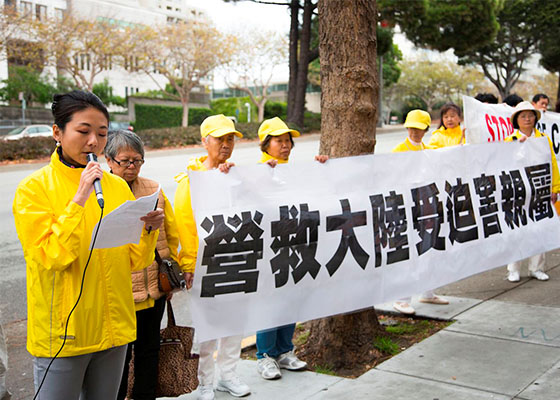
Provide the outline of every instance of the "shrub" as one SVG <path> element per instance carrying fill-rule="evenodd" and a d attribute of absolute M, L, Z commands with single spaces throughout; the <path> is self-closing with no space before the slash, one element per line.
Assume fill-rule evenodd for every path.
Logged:
<path fill-rule="evenodd" d="M 181 125 L 182 117 L 182 107 L 174 106 L 136 104 L 135 107 L 136 120 L 134 124 L 135 129 L 140 131 L 148 129 L 171 127 L 178 127 Z M 212 115 L 211 110 L 206 108 L 189 108 L 189 125 L 194 124 L 200 124 L 207 116 Z"/>
<path fill-rule="evenodd" d="M 213 115 L 218 114 L 223 114 L 226 116 L 235 116 L 238 121 L 245 122 L 247 121 L 247 108 L 244 103 L 248 103 L 250 104 L 252 120 L 256 120 L 257 115 L 256 108 L 250 101 L 248 96 L 245 97 L 241 97 L 227 98 L 218 99 L 211 101 L 211 109 Z"/>
<path fill-rule="evenodd" d="M 143 140 L 145 147 L 154 149 L 168 147 L 185 146 L 200 143 L 200 131 L 199 126 L 190 126 L 186 128 L 180 127 L 170 127 L 166 128 L 150 129 L 136 132 Z"/>
<path fill-rule="evenodd" d="M 265 104 L 264 113 L 264 118 L 267 119 L 275 117 L 279 117 L 284 120 L 285 120 L 287 113 L 287 104 L 284 102 L 277 102 L 269 101 Z"/>
<path fill-rule="evenodd" d="M 55 142 L 53 138 L 49 137 L 35 137 L 31 138 L 23 138 L 18 140 L 0 141 L 0 161 L 10 161 L 22 159 L 36 159 L 50 156 L 54 150 L 55 146 Z"/>

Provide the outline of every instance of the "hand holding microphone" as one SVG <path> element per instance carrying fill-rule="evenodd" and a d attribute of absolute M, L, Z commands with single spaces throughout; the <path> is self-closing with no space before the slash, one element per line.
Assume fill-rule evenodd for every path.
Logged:
<path fill-rule="evenodd" d="M 100 208 L 104 209 L 104 201 L 101 184 L 100 182 L 100 178 L 95 178 L 93 182 L 94 189 L 96 194 L 97 200 L 99 204 Z M 88 164 L 92 162 L 97 162 L 97 156 L 93 153 L 88 153 L 87 156 Z"/>
<path fill-rule="evenodd" d="M 94 191 L 94 181 L 98 181 L 98 187 L 101 198 L 100 206 L 103 208 L 104 204 L 101 189 L 100 180 L 103 176 L 103 172 L 100 165 L 96 162 L 91 162 L 90 156 L 95 156 L 92 154 L 88 154 L 88 163 L 81 174 L 80 181 L 77 192 L 73 199 L 74 202 L 83 207 L 93 191 Z M 100 200 L 98 194 L 98 203 Z"/>

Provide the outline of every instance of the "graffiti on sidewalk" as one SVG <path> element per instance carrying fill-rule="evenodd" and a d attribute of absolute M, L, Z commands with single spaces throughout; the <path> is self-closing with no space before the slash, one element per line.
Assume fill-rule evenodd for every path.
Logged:
<path fill-rule="evenodd" d="M 523 339 L 532 339 L 543 340 L 546 342 L 560 342 L 560 333 L 556 332 L 547 331 L 543 328 L 529 328 L 521 327 L 511 336 Z"/>

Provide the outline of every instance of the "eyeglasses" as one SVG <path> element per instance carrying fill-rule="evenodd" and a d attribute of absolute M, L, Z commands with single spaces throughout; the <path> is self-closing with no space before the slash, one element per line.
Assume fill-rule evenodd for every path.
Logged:
<path fill-rule="evenodd" d="M 135 160 L 124 160 L 120 161 L 115 159 L 113 159 L 118 165 L 122 167 L 127 168 L 132 164 L 134 164 L 135 167 L 138 168 L 142 165 L 143 165 L 144 161 L 143 159 Z"/>

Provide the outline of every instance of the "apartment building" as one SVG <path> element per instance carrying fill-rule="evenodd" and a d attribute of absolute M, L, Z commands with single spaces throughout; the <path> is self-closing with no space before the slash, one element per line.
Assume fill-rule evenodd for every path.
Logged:
<path fill-rule="evenodd" d="M 187 0 L 4 0 L 5 5 L 15 6 L 19 12 L 39 20 L 50 18 L 62 19 L 66 13 L 82 18 L 108 21 L 125 26 L 132 24 L 156 25 L 191 20 L 208 20 L 204 12 L 189 5 Z M 107 79 L 113 90 L 114 95 L 125 97 L 135 93 L 159 89 L 158 84 L 164 87 L 167 81 L 163 76 L 155 76 L 155 80 L 142 73 L 134 71 L 134 68 L 122 68 L 115 65 L 111 65 L 96 77 L 96 83 Z M 0 80 L 6 79 L 8 75 L 8 66 L 7 61 L 0 61 Z M 51 67 L 44 71 L 52 76 L 56 75 L 56 70 Z M 88 62 L 81 62 L 80 67 L 85 69 L 89 68 Z"/>

